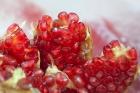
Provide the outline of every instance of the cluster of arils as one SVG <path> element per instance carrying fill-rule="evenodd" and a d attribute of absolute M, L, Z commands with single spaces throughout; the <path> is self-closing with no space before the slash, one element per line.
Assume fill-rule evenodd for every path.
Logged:
<path fill-rule="evenodd" d="M 0 91 L 8 93 L 24 93 L 32 93 L 36 92 L 45 93 L 123 93 L 126 89 L 134 80 L 137 69 L 137 54 L 135 49 L 133 48 L 126 47 L 117 41 L 113 41 L 104 47 L 102 55 L 99 57 L 92 57 L 92 42 L 89 30 L 87 26 L 83 22 L 79 22 L 79 17 L 74 13 L 70 13 L 62 12 L 58 14 L 58 19 L 54 20 L 48 15 L 43 16 L 37 23 L 35 26 L 35 34 L 33 40 L 29 40 L 21 28 L 17 24 L 13 24 L 8 28 L 5 36 L 0 42 Z"/>

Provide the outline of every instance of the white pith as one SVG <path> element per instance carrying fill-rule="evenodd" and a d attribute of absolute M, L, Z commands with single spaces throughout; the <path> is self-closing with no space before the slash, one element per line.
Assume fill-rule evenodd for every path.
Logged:
<path fill-rule="evenodd" d="M 25 78 L 25 74 L 23 70 L 20 68 L 18 68 L 13 71 L 13 75 L 10 79 L 6 80 L 3 84 L 10 87 L 15 88 L 17 87 L 17 84 L 20 79 Z"/>
<path fill-rule="evenodd" d="M 127 52 L 130 48 L 128 47 L 126 47 L 122 44 L 119 45 L 121 46 L 114 47 L 112 50 L 115 56 L 115 58 L 117 58 L 124 55 L 127 56 L 126 54 Z"/>

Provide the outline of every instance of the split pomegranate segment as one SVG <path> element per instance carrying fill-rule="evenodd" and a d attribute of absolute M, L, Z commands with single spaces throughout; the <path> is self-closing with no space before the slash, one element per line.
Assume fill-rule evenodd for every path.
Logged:
<path fill-rule="evenodd" d="M 48 15 L 43 16 L 38 22 L 36 28 L 36 34 L 34 37 L 34 43 L 32 44 L 20 27 L 16 24 L 12 24 L 8 29 L 5 38 L 0 40 L 0 91 L 4 92 L 9 90 L 8 93 L 69 93 L 124 93 L 125 91 L 132 83 L 134 81 L 137 70 L 137 52 L 135 48 L 126 47 L 117 40 L 111 42 L 104 47 L 101 56 L 97 57 L 92 57 L 91 53 L 92 47 L 91 38 L 88 27 L 83 23 L 79 21 L 79 17 L 74 13 L 70 13 L 62 12 L 58 14 L 58 19 L 54 20 Z"/>
<path fill-rule="evenodd" d="M 25 34 L 20 27 L 16 24 L 12 24 L 7 30 L 7 32 L 3 42 L 4 46 L 4 53 L 6 53 L 13 56 L 14 57 L 20 62 L 22 62 L 24 59 L 25 51 L 25 47 L 26 49 L 29 45 L 29 40 Z"/>
<path fill-rule="evenodd" d="M 130 86 L 133 81 L 134 80 L 137 69 L 137 54 L 135 49 L 133 48 L 128 48 L 121 44 L 117 41 L 112 41 L 112 42 L 104 47 L 103 51 L 103 55 L 100 57 L 95 57 L 91 62 L 87 62 L 85 65 L 86 74 L 88 78 L 88 83 L 87 88 L 89 89 L 89 93 L 106 93 L 110 92 L 115 93 L 123 93 L 128 86 Z M 131 54 L 128 52 L 131 51 Z"/>
<path fill-rule="evenodd" d="M 4 63 L 0 66 L 2 69 L 5 66 L 9 65 L 15 67 L 24 67 L 22 68 L 26 71 L 28 71 L 34 67 L 38 60 L 38 50 L 35 46 L 30 44 L 30 41 L 25 34 L 21 28 L 16 24 L 13 24 L 8 27 L 7 32 L 5 36 L 1 41 L 1 53 L 3 56 L 4 57 L 2 62 Z M 10 60 L 11 57 L 14 60 Z"/>
<path fill-rule="evenodd" d="M 57 19 L 53 21 L 51 17 L 47 15 L 43 16 L 38 22 L 36 29 L 36 34 L 34 40 L 36 45 L 41 53 L 41 67 L 44 71 L 46 69 L 49 64 L 51 64 L 50 59 L 49 61 L 48 55 L 52 55 L 53 59 L 55 60 L 55 64 L 57 65 L 59 69 L 63 70 L 65 68 L 70 65 L 79 65 L 84 64 L 85 60 L 87 59 L 86 56 L 86 55 L 91 53 L 91 49 L 87 49 L 88 46 L 89 48 L 89 44 L 86 41 L 86 39 L 91 38 L 86 34 L 89 33 L 88 28 L 84 23 L 80 22 L 79 23 L 79 18 L 77 14 L 73 13 L 69 13 L 69 14 L 65 12 L 62 12 L 58 14 L 58 19 Z"/>

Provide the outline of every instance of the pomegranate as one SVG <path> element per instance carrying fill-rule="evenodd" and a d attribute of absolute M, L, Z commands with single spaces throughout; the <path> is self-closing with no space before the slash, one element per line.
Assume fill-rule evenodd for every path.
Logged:
<path fill-rule="evenodd" d="M 27 69 L 29 70 L 29 68 L 32 69 L 31 65 L 34 66 L 36 62 L 37 64 L 38 58 L 38 50 L 35 46 L 30 44 L 30 41 L 25 34 L 21 28 L 16 24 L 13 24 L 8 27 L 7 32 L 5 36 L 1 41 L 1 47 L 0 49 L 2 54 L 5 55 L 11 56 L 15 61 L 8 60 L 2 63 L 4 64 L 0 66 L 7 65 L 7 64 L 9 65 L 13 65 L 11 66 L 17 67 L 22 66 L 24 69 L 28 70 Z"/>
<path fill-rule="evenodd" d="M 89 33 L 88 28 L 84 23 L 80 22 L 79 23 L 79 18 L 77 14 L 73 13 L 70 13 L 62 12 L 58 14 L 58 19 L 57 19 L 53 21 L 51 17 L 47 15 L 43 16 L 42 17 L 38 22 L 36 28 L 36 34 L 34 40 L 36 45 L 41 53 L 41 67 L 44 71 L 50 63 L 51 63 L 48 57 L 48 55 L 51 55 L 53 58 L 55 62 L 55 63 L 58 67 L 58 68 L 62 70 L 68 66 L 73 65 L 79 65 L 84 64 L 85 60 L 89 59 L 90 56 L 91 58 L 91 51 L 92 49 L 91 42 L 92 44 Z"/>
<path fill-rule="evenodd" d="M 135 49 L 133 48 L 127 48 L 123 45 L 121 44 L 117 41 L 112 41 L 110 44 L 106 45 L 103 49 L 103 54 L 101 57 L 97 57 L 93 58 L 93 60 L 86 63 L 85 66 L 86 75 L 88 79 L 88 83 L 87 87 L 89 90 L 89 92 L 87 93 L 106 93 L 110 92 L 115 93 L 123 93 L 126 89 L 133 81 L 134 80 L 137 69 L 137 53 Z"/>
<path fill-rule="evenodd" d="M 92 43 L 90 33 L 88 27 L 83 23 L 79 21 L 79 17 L 74 13 L 70 13 L 62 12 L 58 14 L 58 19 L 54 20 L 48 15 L 42 17 L 39 21 L 35 27 L 36 33 L 34 37 L 33 44 L 27 37 L 20 27 L 16 24 L 12 24 L 8 29 L 5 37 L 0 40 L 0 92 L 5 93 L 66 93 L 124 93 L 126 90 L 132 83 L 134 81 L 137 70 L 137 52 L 135 48 L 126 47 L 122 44 L 119 41 L 115 40 L 103 47 L 103 51 L 99 57 L 92 57 L 91 51 L 92 49 Z"/>

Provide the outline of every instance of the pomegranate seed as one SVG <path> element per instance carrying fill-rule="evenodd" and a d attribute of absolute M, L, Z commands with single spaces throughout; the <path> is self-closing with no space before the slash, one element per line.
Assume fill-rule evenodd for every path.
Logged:
<path fill-rule="evenodd" d="M 128 51 L 128 55 L 130 59 L 135 60 L 137 59 L 137 56 L 136 49 L 133 48 Z"/>
<path fill-rule="evenodd" d="M 56 82 L 58 86 L 63 88 L 64 87 L 68 84 L 68 78 L 64 75 L 61 73 L 57 73 L 56 76 Z"/>
<path fill-rule="evenodd" d="M 62 25 L 66 25 L 68 21 L 69 17 L 69 15 L 65 12 L 60 12 L 58 15 L 58 19 L 62 21 L 61 22 L 64 24 Z"/>
<path fill-rule="evenodd" d="M 72 22 L 73 21 L 78 22 L 79 20 L 79 18 L 77 14 L 72 12 L 68 14 L 69 16 L 69 21 Z"/>
<path fill-rule="evenodd" d="M 99 85 L 98 87 L 97 85 L 96 92 L 99 93 L 107 93 L 107 88 L 103 85 Z"/>
<path fill-rule="evenodd" d="M 46 86 L 50 87 L 54 85 L 55 81 L 55 78 L 53 76 L 49 75 L 47 76 L 45 76 L 45 80 Z"/>

